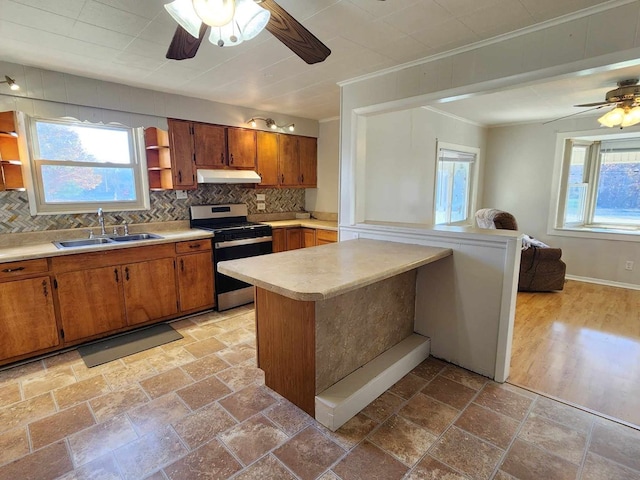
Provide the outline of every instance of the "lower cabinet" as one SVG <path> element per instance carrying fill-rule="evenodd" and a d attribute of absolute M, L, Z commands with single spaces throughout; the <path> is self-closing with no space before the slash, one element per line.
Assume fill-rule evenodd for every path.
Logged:
<path fill-rule="evenodd" d="M 286 243 L 286 239 L 285 228 L 272 228 L 272 249 L 273 253 L 281 252 L 287 250 Z"/>
<path fill-rule="evenodd" d="M 303 247 L 302 228 L 286 228 L 286 242 L 287 250 L 299 249 Z"/>
<path fill-rule="evenodd" d="M 309 247 L 316 246 L 316 229 L 312 228 L 302 228 L 303 243 L 303 247 L 305 248 Z"/>
<path fill-rule="evenodd" d="M 337 231 L 319 229 L 306 227 L 277 227 L 272 229 L 273 253 L 284 251 L 310 247 L 324 244 L 337 242 Z"/>
<path fill-rule="evenodd" d="M 319 229 L 316 232 L 316 245 L 320 245 L 337 242 L 338 238 L 338 233 L 335 231 Z"/>
<path fill-rule="evenodd" d="M 173 258 L 163 258 L 149 261 L 127 264 L 122 267 L 124 291 L 124 301 L 128 325 L 135 325 L 148 322 L 152 320 L 170 316 L 178 313 L 177 293 L 175 275 L 175 262 Z"/>
<path fill-rule="evenodd" d="M 16 280 L 0 283 L 0 355 L 0 361 L 55 347 L 60 345 L 55 314 L 51 279 L 48 275 L 28 279 Z"/>
<path fill-rule="evenodd" d="M 123 298 L 122 275 L 120 265 L 97 268 L 90 268 L 82 270 L 62 273 L 56 275 L 57 294 L 60 308 L 60 315 L 65 342 L 72 342 L 123 328 L 127 325 Z"/>
<path fill-rule="evenodd" d="M 179 298 L 180 312 L 186 312 L 206 308 L 214 305 L 214 280 L 212 266 L 212 252 L 210 251 L 191 254 L 177 255 L 177 271 Z"/>

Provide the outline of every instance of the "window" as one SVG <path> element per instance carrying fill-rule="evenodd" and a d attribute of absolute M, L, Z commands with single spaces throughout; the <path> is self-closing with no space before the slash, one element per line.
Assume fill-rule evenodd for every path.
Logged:
<path fill-rule="evenodd" d="M 568 139 L 567 144 L 567 153 L 565 163 L 566 192 L 564 200 L 564 213 L 562 227 L 569 228 L 632 229 L 640 227 L 640 137 L 632 137 L 613 139 L 609 136 L 602 139 Z"/>
<path fill-rule="evenodd" d="M 145 158 L 140 149 L 143 144 L 139 130 L 122 126 L 95 124 L 64 119 L 55 120 L 32 118 L 30 123 L 32 187 L 29 191 L 32 214 L 41 213 L 93 212 L 99 207 L 113 211 L 149 209 L 149 200 L 147 189 L 148 182 L 144 175 L 147 167 L 142 164 Z"/>
<path fill-rule="evenodd" d="M 470 223 L 470 218 L 475 206 L 475 190 L 474 186 L 475 180 L 475 165 L 477 161 L 479 150 L 474 148 L 447 144 L 438 142 L 438 156 L 436 178 L 435 223 L 437 224 Z"/>

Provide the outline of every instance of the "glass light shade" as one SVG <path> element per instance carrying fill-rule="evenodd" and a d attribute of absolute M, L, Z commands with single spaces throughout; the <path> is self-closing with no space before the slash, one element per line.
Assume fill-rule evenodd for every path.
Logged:
<path fill-rule="evenodd" d="M 18 84 L 14 83 L 13 83 L 10 85 L 10 89 L 14 91 L 16 91 L 20 89 L 20 86 Z"/>
<path fill-rule="evenodd" d="M 605 114 L 599 118 L 598 117 L 598 122 L 604 126 L 609 127 L 613 127 L 618 125 L 622 123 L 625 114 L 624 109 L 620 107 L 616 107 Z"/>
<path fill-rule="evenodd" d="M 292 124 L 291 125 L 290 124 L 288 128 L 291 132 L 295 131 L 295 126 L 296 125 Z"/>
<path fill-rule="evenodd" d="M 244 40 L 241 32 L 235 21 L 232 21 L 221 27 L 211 27 L 209 38 L 209 41 L 213 44 L 222 47 L 226 47 L 235 46 L 241 44 Z"/>
<path fill-rule="evenodd" d="M 165 8 L 178 24 L 182 27 L 191 35 L 195 38 L 199 38 L 199 33 L 202 22 L 193 7 L 192 0 L 174 0 L 173 2 L 164 5 Z"/>
<path fill-rule="evenodd" d="M 270 12 L 267 10 L 261 7 L 253 0 L 236 0 L 236 7 L 234 19 L 237 23 L 242 33 L 244 40 L 250 40 L 259 34 L 266 26 L 270 18 Z"/>
<path fill-rule="evenodd" d="M 233 19 L 235 11 L 235 0 L 192 0 L 194 10 L 203 22 L 213 27 L 221 27 L 227 24 Z"/>
<path fill-rule="evenodd" d="M 635 125 L 640 123 L 640 107 L 636 106 L 628 110 L 625 114 L 623 119 L 621 123 L 621 127 L 627 127 Z"/>

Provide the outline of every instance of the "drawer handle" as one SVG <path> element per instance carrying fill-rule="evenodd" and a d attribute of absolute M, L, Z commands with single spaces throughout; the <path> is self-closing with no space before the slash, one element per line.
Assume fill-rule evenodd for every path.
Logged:
<path fill-rule="evenodd" d="M 4 273 L 9 273 L 14 272 L 21 271 L 25 269 L 25 267 L 19 267 L 17 268 L 8 268 L 3 270 Z"/>
<path fill-rule="evenodd" d="M 189 248 L 193 249 L 196 248 L 198 248 L 202 245 L 198 243 L 196 244 L 191 244 L 190 243 Z"/>

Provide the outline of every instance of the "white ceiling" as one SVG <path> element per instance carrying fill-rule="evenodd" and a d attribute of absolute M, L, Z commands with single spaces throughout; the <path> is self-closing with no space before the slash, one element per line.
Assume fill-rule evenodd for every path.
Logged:
<path fill-rule="evenodd" d="M 339 115 L 339 89 L 337 82 L 398 65 L 509 32 L 602 3 L 607 0 L 365 0 L 276 0 L 280 5 L 302 23 L 331 49 L 332 53 L 326 61 L 315 65 L 307 65 L 266 31 L 253 40 L 236 47 L 220 48 L 205 41 L 194 59 L 181 61 L 167 60 L 164 55 L 177 26 L 162 6 L 167 0 L 0 0 L 0 60 L 33 66 L 226 103 L 313 119 L 323 119 Z M 558 102 L 554 95 L 561 94 L 567 104 L 598 101 L 620 75 L 615 75 L 610 79 L 600 79 L 605 86 L 581 79 L 563 80 L 558 87 L 539 86 L 498 94 L 488 99 L 490 105 L 503 107 L 502 119 L 478 116 L 475 120 L 486 124 L 505 123 L 512 114 L 506 111 L 516 98 L 520 111 L 542 105 L 554 112 Z M 467 118 L 463 103 L 437 106 Z M 591 91 L 594 95 L 579 96 L 580 90 Z M 480 96 L 465 101 L 480 102 Z"/>

